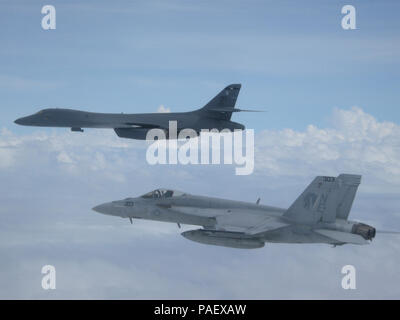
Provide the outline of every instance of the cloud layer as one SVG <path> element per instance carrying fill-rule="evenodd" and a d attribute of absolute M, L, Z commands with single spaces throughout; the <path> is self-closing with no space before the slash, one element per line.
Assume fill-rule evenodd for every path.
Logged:
<path fill-rule="evenodd" d="M 364 112 L 361 108 L 354 107 L 349 110 L 334 109 L 332 120 L 332 128 L 319 128 L 314 125 L 310 125 L 302 132 L 287 129 L 280 131 L 264 131 L 257 137 L 256 146 L 256 167 L 268 175 L 310 176 L 317 174 L 335 175 L 342 172 L 363 174 L 365 179 L 374 181 L 374 185 L 368 185 L 366 190 L 389 192 L 400 192 L 400 126 L 390 122 L 379 122 L 372 116 Z"/>
<path fill-rule="evenodd" d="M 359 108 L 334 109 L 330 129 L 309 125 L 304 131 L 284 130 L 277 131 L 267 130 L 257 133 L 255 139 L 255 172 L 249 176 L 235 177 L 233 166 L 167 165 L 150 166 L 145 161 L 146 142 L 120 139 L 110 130 L 88 130 L 84 134 L 50 130 L 34 130 L 31 135 L 18 135 L 3 127 L 0 134 L 0 249 L 0 298 L 279 298 L 400 298 L 398 267 L 400 260 L 398 239 L 388 236 L 378 236 L 370 246 L 359 247 L 351 245 L 333 249 L 325 245 L 267 245 L 264 249 L 246 251 L 201 245 L 182 238 L 174 225 L 140 220 L 131 225 L 126 220 L 100 215 L 90 210 L 93 206 L 103 202 L 141 194 L 158 187 L 169 187 L 199 194 L 254 201 L 260 196 L 262 203 L 287 207 L 316 174 L 337 175 L 342 172 L 363 174 L 363 179 L 350 217 L 388 229 L 400 229 L 400 126 L 390 122 L 381 122 Z M 341 267 L 346 264 L 354 264 L 358 273 L 357 290 L 349 292 L 340 288 Z M 52 263 L 57 268 L 57 290 L 50 292 L 41 289 L 41 266 Z"/>

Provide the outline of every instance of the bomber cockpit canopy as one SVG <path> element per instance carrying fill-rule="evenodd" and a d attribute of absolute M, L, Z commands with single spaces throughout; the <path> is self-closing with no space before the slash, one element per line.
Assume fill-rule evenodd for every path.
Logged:
<path fill-rule="evenodd" d="M 141 198 L 150 199 L 166 198 L 179 197 L 185 195 L 185 193 L 179 191 L 166 189 L 157 189 L 155 190 L 150 192 L 145 194 L 146 195 L 141 196 Z"/>

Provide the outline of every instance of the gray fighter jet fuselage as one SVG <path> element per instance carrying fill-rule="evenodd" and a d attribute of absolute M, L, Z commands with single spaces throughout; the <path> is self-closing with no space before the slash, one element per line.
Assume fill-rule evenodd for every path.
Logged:
<path fill-rule="evenodd" d="M 232 112 L 251 111 L 234 108 L 241 86 L 240 84 L 233 84 L 228 86 L 224 89 L 207 104 L 202 108 L 190 112 L 170 113 L 145 113 L 141 114 L 105 113 L 100 113 L 88 112 L 77 110 L 55 108 L 42 110 L 32 115 L 15 120 L 16 124 L 28 126 L 53 127 L 62 127 L 71 128 L 72 131 L 79 131 L 83 132 L 83 128 L 110 128 L 114 129 L 117 135 L 124 138 L 141 139 L 146 139 L 147 132 L 151 129 L 159 129 L 164 130 L 168 139 L 169 121 L 177 121 L 177 133 L 184 129 L 192 129 L 198 134 L 205 129 L 209 130 L 216 129 L 219 131 L 226 129 L 231 131 L 245 129 L 244 125 L 231 121 Z"/>
<path fill-rule="evenodd" d="M 93 208 L 97 212 L 109 215 L 132 219 L 143 219 L 185 224 L 202 226 L 202 229 L 186 231 L 181 234 L 186 238 L 200 243 L 237 248 L 262 248 L 266 242 L 277 243 L 323 243 L 335 245 L 352 244 L 366 244 L 375 237 L 375 228 L 363 223 L 347 220 L 361 177 L 358 175 L 342 174 L 337 177 L 317 177 L 288 209 L 273 207 L 259 204 L 259 200 L 255 203 L 250 203 L 193 195 L 172 190 L 159 189 L 137 198 L 129 198 L 102 204 Z"/>

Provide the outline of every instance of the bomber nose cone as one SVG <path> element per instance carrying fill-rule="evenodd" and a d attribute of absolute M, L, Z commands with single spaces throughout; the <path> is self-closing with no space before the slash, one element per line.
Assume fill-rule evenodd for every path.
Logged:
<path fill-rule="evenodd" d="M 22 125 L 23 124 L 23 120 L 22 119 L 24 118 L 19 118 L 15 120 L 14 123 L 17 124 Z"/>
<path fill-rule="evenodd" d="M 103 204 L 101 204 L 92 208 L 92 210 L 93 210 L 99 213 L 106 214 L 110 214 L 110 205 L 107 203 Z"/>

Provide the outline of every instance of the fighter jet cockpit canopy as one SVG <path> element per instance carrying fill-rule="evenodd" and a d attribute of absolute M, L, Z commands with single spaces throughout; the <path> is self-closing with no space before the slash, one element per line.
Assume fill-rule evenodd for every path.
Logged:
<path fill-rule="evenodd" d="M 145 194 L 146 195 L 141 196 L 141 198 L 150 199 L 167 198 L 176 197 L 180 197 L 186 195 L 185 193 L 179 191 L 166 189 L 157 189 L 155 190 L 150 192 Z"/>

